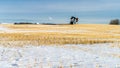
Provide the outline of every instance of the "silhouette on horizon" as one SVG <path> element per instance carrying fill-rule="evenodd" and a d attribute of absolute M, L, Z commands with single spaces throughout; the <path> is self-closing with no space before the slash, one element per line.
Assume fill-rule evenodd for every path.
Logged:
<path fill-rule="evenodd" d="M 76 23 L 80 20 L 79 19 L 78 17 L 71 16 L 70 20 L 70 24 L 78 24 Z"/>

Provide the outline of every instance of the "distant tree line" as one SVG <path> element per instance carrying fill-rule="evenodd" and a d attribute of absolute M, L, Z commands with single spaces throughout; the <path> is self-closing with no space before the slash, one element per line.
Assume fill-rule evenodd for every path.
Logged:
<path fill-rule="evenodd" d="M 119 25 L 120 23 L 119 19 L 115 19 L 110 21 L 110 25 Z"/>
<path fill-rule="evenodd" d="M 17 23 L 13 23 L 16 24 L 37 24 L 37 23 L 25 22 L 21 22 Z"/>

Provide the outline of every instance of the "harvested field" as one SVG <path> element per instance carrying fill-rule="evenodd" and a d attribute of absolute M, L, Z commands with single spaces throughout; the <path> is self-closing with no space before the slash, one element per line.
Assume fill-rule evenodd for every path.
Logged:
<path fill-rule="evenodd" d="M 45 45 L 61 44 L 59 45 L 68 44 L 86 44 L 103 43 L 107 43 L 120 42 L 120 26 L 116 25 L 97 24 L 87 24 L 71 25 L 18 25 L 6 24 L 4 25 L 0 25 L 0 44 L 7 46 L 7 45 L 16 46 L 21 46 L 31 44 L 38 45 L 36 46 L 47 44 Z"/>
<path fill-rule="evenodd" d="M 89 24 L 69 25 L 16 25 L 8 24 L 2 25 L 1 23 L 0 28 L 0 68 L 119 68 L 120 66 L 120 26 L 115 25 L 95 24 Z"/>

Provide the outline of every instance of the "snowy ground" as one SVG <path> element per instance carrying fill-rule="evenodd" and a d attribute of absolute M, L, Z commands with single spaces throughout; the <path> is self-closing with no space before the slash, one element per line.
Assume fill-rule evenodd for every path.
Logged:
<path fill-rule="evenodd" d="M 103 44 L 85 45 L 81 44 L 77 45 L 73 45 L 55 46 L 37 46 L 39 47 L 32 46 L 20 48 L 20 47 L 13 48 L 7 47 L 0 47 L 0 68 L 61 68 L 59 67 L 68 68 L 120 68 L 120 48 L 116 47 L 112 47 L 113 44 L 109 43 L 105 43 L 107 44 Z"/>
<path fill-rule="evenodd" d="M 105 43 L 107 44 L 103 44 L 85 45 L 81 44 L 77 45 L 73 45 L 55 46 L 38 46 L 38 47 L 34 45 L 29 45 L 25 47 L 15 47 L 17 48 L 9 47 L 5 47 L 1 45 L 0 48 L 0 68 L 120 68 L 120 48 L 116 46 L 120 46 L 120 43 Z M 2 26 L 0 26 L 0 32 L 17 32 L 19 32 L 13 29 L 10 29 L 6 27 Z M 84 30 L 74 31 L 76 30 L 72 31 L 67 30 L 67 32 L 73 33 L 76 32 L 89 32 Z M 66 31 L 62 31 L 62 30 L 58 32 L 62 32 L 66 33 Z M 51 32 L 57 32 L 52 30 L 51 30 Z M 38 32 L 43 32 L 41 30 Z M 43 31 L 44 32 L 48 32 L 47 31 Z M 20 31 L 23 32 L 25 31 Z M 112 47 L 115 46 L 117 47 Z"/>

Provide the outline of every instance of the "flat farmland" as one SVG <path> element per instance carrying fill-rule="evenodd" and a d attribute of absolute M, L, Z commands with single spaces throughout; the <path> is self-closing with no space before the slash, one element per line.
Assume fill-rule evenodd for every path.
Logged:
<path fill-rule="evenodd" d="M 0 27 L 0 67 L 3 68 L 119 68 L 120 66 L 120 26 L 118 25 L 95 24 L 86 24 L 66 25 L 23 25 L 5 24 L 1 24 Z"/>
<path fill-rule="evenodd" d="M 40 45 L 51 45 L 55 44 L 56 46 L 56 44 L 60 45 L 67 44 L 88 44 L 103 43 L 107 43 L 120 42 L 120 26 L 116 25 L 97 24 L 85 24 L 69 25 L 22 25 L 6 24 L 2 24 L 4 25 L 0 25 L 0 43 L 1 45 L 10 46 L 24 46 L 29 44 L 33 45 L 32 44 L 39 46 Z"/>

